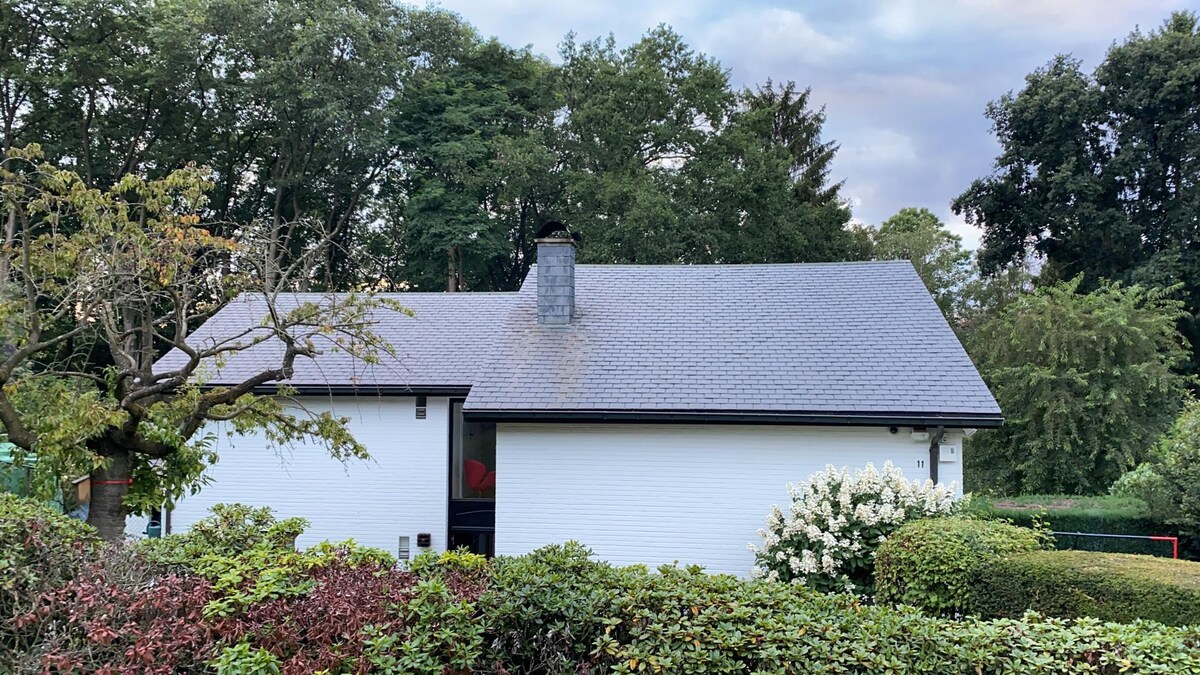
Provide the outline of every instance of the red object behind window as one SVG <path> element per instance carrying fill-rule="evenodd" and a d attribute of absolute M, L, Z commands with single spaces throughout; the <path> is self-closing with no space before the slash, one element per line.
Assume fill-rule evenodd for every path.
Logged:
<path fill-rule="evenodd" d="M 495 488 L 496 480 L 496 475 L 495 471 L 488 471 L 487 466 L 477 460 L 467 459 L 464 462 L 464 469 L 467 485 L 472 491 L 479 492 L 486 492 Z"/>

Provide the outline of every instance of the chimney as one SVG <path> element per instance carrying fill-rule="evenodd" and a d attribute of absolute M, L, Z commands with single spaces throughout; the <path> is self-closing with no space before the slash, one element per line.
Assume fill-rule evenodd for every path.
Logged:
<path fill-rule="evenodd" d="M 576 242 L 580 236 L 570 233 L 562 223 L 552 221 L 545 224 L 538 232 L 535 241 L 537 248 L 537 322 L 541 325 L 569 325 L 574 315 L 575 263 Z"/>

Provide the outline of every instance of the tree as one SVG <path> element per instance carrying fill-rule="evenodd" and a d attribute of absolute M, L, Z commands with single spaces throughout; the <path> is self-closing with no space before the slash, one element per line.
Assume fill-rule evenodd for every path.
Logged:
<path fill-rule="evenodd" d="M 273 253 L 284 263 L 304 247 L 308 222 L 321 221 L 337 238 L 313 283 L 325 288 L 377 283 L 378 265 L 363 265 L 366 234 L 377 189 L 385 172 L 397 170 L 399 147 L 393 135 L 408 81 L 419 73 L 446 67 L 446 55 L 468 30 L 457 17 L 442 10 L 409 8 L 386 0 L 356 0 L 340 3 L 299 0 L 265 3 L 254 0 L 167 0 L 150 4 L 126 0 L 49 0 L 37 3 L 5 2 L 0 13 L 0 26 L 13 28 L 0 43 L 0 106 L 0 115 L 9 126 L 4 143 L 39 141 L 51 162 L 79 173 L 88 186 L 105 189 L 129 173 L 159 179 L 190 161 L 212 168 L 214 185 L 203 216 L 219 229 L 224 223 L 271 222 L 279 232 Z"/>
<path fill-rule="evenodd" d="M 318 221 L 337 237 L 310 283 L 315 288 L 510 290 L 520 285 L 533 261 L 532 233 L 548 218 L 562 219 L 586 236 L 581 259 L 594 262 L 784 262 L 838 260 L 850 256 L 849 213 L 828 173 L 837 145 L 821 138 L 824 111 L 811 108 L 809 91 L 788 83 L 735 92 L 721 63 L 690 48 L 678 34 L 662 25 L 631 45 L 619 47 L 612 38 L 579 43 L 570 35 L 562 46 L 562 65 L 487 39 L 451 12 L 384 1 L 254 0 L 48 0 L 37 3 L 0 0 L 0 129 L 5 147 L 38 141 L 50 162 L 79 173 L 88 186 L 104 190 L 129 173 L 156 180 L 192 161 L 212 169 L 213 190 L 201 216 L 223 237 L 228 223 L 267 222 L 277 231 L 268 244 L 282 265 L 310 245 L 308 223 Z"/>
<path fill-rule="evenodd" d="M 1025 88 L 989 104 L 987 112 L 1002 148 L 992 175 L 977 180 L 953 202 L 954 210 L 985 229 L 980 263 L 986 273 L 1032 256 L 1043 260 L 1040 277 L 1047 283 L 1081 276 L 1080 291 L 1096 289 L 1103 279 L 1163 286 L 1180 283 L 1189 316 L 1200 310 L 1200 258 L 1194 250 L 1200 238 L 1200 107 L 1196 93 L 1200 88 L 1200 21 L 1194 13 L 1178 12 L 1156 31 L 1132 33 L 1125 41 L 1110 48 L 1103 63 L 1090 75 L 1084 73 L 1078 61 L 1062 55 L 1026 78 Z M 1198 327 L 1190 318 L 1180 325 L 1195 346 L 1200 346 Z"/>
<path fill-rule="evenodd" d="M 1146 458 L 1149 449 L 1173 420 L 1189 380 L 1175 371 L 1187 359 L 1188 345 L 1174 327 L 1183 309 L 1180 301 L 1169 299 L 1169 291 L 1106 283 L 1087 295 L 1079 293 L 1081 278 L 1042 288 L 1014 300 L 970 335 L 968 347 L 1006 416 L 1004 427 L 980 432 L 971 439 L 966 468 L 968 489 L 1006 493 L 1021 492 L 1087 494 L 1103 492 L 1117 477 Z"/>
<path fill-rule="evenodd" d="M 792 81 L 779 86 L 769 81 L 762 88 L 742 91 L 728 122 L 698 160 L 684 167 L 693 214 L 686 218 L 706 232 L 705 261 L 749 263 L 795 262 L 820 262 L 846 259 L 852 255 L 853 240 L 846 228 L 851 213 L 839 195 L 841 183 L 831 183 L 828 176 L 837 145 L 821 139 L 824 111 L 809 108 L 810 89 L 799 90 Z"/>
<path fill-rule="evenodd" d="M 957 313 L 956 304 L 971 277 L 971 254 L 962 248 L 961 237 L 950 232 L 929 209 L 909 207 L 903 209 L 882 223 L 872 235 L 872 258 L 884 260 L 909 260 L 943 312 L 953 319 Z"/>
<path fill-rule="evenodd" d="M 13 245 L 5 250 L 12 276 L 0 307 L 0 321 L 10 346 L 0 362 L 0 420 L 10 441 L 34 457 L 35 483 L 44 494 L 55 490 L 62 479 L 88 473 L 93 478 L 89 521 L 106 538 L 122 537 L 127 506 L 144 509 L 169 501 L 198 486 L 204 466 L 213 459 L 206 424 L 227 422 L 234 433 L 260 432 L 275 445 L 316 438 L 337 458 L 362 457 L 366 451 L 348 432 L 345 419 L 326 413 L 310 413 L 288 402 L 286 382 L 298 358 L 314 358 L 324 351 L 343 350 L 369 361 L 392 352 L 370 329 L 369 315 L 382 303 L 365 295 L 330 296 L 319 302 L 296 302 L 286 291 L 308 282 L 336 235 L 318 228 L 307 237 L 312 242 L 282 269 L 266 251 L 273 227 L 240 226 L 233 237 L 218 236 L 199 223 L 212 182 L 205 172 L 189 166 L 154 181 L 127 175 L 106 191 L 88 186 L 83 177 L 41 161 L 39 147 L 10 150 L 0 165 L 0 198 L 18 222 Z M 210 344 L 188 344 L 190 330 L 238 296 L 254 297 L 266 316 L 262 324 Z M 269 340 L 280 344 L 279 358 L 234 386 L 203 387 L 204 376 L 233 355 Z M 168 349 L 178 350 L 174 362 L 156 368 L 156 356 Z M 280 396 L 262 395 L 263 389 L 277 385 Z"/>
<path fill-rule="evenodd" d="M 408 91 L 399 104 L 397 142 L 403 167 L 388 177 L 385 212 L 404 242 L 404 263 L 396 277 L 412 288 L 457 290 L 515 290 L 532 264 L 533 235 L 545 215 L 563 196 L 556 169 L 558 159 L 548 145 L 558 103 L 553 87 L 553 66 L 527 52 L 510 49 L 493 40 L 481 43 L 467 38 L 449 67 L 421 73 L 411 78 Z"/>
<path fill-rule="evenodd" d="M 1011 303 L 1034 290 L 1035 275 L 1026 265 L 1014 264 L 985 275 L 981 272 L 977 261 L 973 260 L 966 283 L 955 295 L 953 302 L 954 309 L 952 326 L 963 336 L 968 336 L 988 319 L 1000 313 Z"/>
<path fill-rule="evenodd" d="M 694 261 L 706 242 L 704 233 L 691 226 L 681 205 L 683 182 L 680 169 L 693 160 L 724 123 L 734 99 L 723 70 L 716 61 L 689 48 L 679 35 L 662 25 L 626 49 L 618 49 L 612 36 L 579 44 L 570 34 L 561 47 L 562 64 L 559 79 L 565 114 L 558 131 L 558 149 L 562 153 L 567 193 L 565 220 L 583 234 L 586 244 L 580 251 L 581 261 L 659 263 Z"/>
<path fill-rule="evenodd" d="M 794 262 L 844 259 L 849 254 L 848 211 L 827 175 L 837 146 L 820 138 L 825 113 L 809 108 L 809 92 L 789 83 L 735 92 L 719 62 L 690 48 L 676 32 L 660 25 L 628 48 L 618 49 L 613 38 L 577 44 L 570 35 L 563 45 L 560 85 L 566 110 L 558 133 L 566 190 L 564 218 L 585 236 L 581 257 L 589 262 L 690 263 L 719 262 Z"/>
<path fill-rule="evenodd" d="M 1183 411 L 1155 448 L 1153 463 L 1143 465 L 1143 479 L 1134 491 L 1148 503 L 1159 518 L 1166 522 L 1180 526 L 1181 531 L 1195 538 L 1200 538 L 1200 402 L 1192 400 L 1184 407 Z"/>

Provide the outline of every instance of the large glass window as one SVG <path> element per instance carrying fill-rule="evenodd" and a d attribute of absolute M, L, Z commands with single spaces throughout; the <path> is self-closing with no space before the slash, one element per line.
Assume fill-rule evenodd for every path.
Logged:
<path fill-rule="evenodd" d="M 465 421 L 462 414 L 462 401 L 454 401 L 452 405 L 454 424 L 452 436 L 452 499 L 494 499 L 496 480 L 496 425 L 492 423 L 480 423 Z"/>

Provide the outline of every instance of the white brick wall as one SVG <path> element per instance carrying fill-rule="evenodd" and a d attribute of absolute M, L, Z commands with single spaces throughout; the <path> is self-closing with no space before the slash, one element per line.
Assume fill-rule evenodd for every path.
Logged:
<path fill-rule="evenodd" d="M 280 517 L 303 516 L 312 524 L 297 544 L 304 548 L 322 540 L 340 540 L 353 537 L 357 542 L 396 552 L 400 535 L 408 535 L 415 556 L 417 533 L 429 532 L 435 549 L 442 550 L 446 546 L 448 472 L 448 399 L 429 397 L 427 419 L 415 420 L 413 397 L 356 398 L 306 399 L 305 406 L 313 410 L 332 410 L 336 415 L 352 417 L 352 433 L 371 451 L 370 461 L 353 461 L 344 465 L 334 460 L 319 446 L 299 446 L 282 456 L 274 454 L 259 437 L 218 436 L 217 449 L 221 460 L 208 471 L 214 481 L 195 495 L 183 499 L 172 512 L 172 531 L 181 533 L 217 503 L 237 502 L 272 507 Z"/>
<path fill-rule="evenodd" d="M 496 553 L 518 555 L 544 545 L 575 539 L 592 548 L 600 558 L 622 564 L 700 563 L 711 571 L 747 575 L 754 560 L 746 545 L 758 542 L 757 529 L 762 526 L 772 504 L 787 502 L 786 483 L 800 481 L 829 464 L 854 467 L 890 460 L 913 479 L 928 478 L 928 442 L 914 442 L 907 427 L 892 436 L 886 428 L 832 428 L 785 426 L 577 425 L 499 425 L 497 464 Z M 939 464 L 942 482 L 961 481 L 961 432 L 951 431 L 942 442 L 958 448 L 956 461 Z"/>

